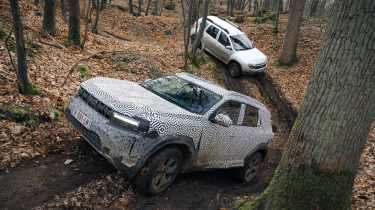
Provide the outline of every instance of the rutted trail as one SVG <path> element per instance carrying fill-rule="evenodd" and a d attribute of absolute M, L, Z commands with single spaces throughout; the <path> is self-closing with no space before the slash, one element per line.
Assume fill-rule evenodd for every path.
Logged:
<path fill-rule="evenodd" d="M 8 173 L 4 172 L 0 173 L 0 207 L 12 209 L 29 209 L 51 199 L 56 195 L 62 194 L 90 181 L 95 178 L 109 173 L 115 170 L 109 163 L 100 156 L 94 153 L 86 142 L 81 140 L 61 153 L 55 154 L 51 154 L 43 158 L 37 158 L 32 160 L 26 161 L 20 166 L 12 170 Z M 68 166 L 63 163 L 68 159 L 74 160 Z"/>

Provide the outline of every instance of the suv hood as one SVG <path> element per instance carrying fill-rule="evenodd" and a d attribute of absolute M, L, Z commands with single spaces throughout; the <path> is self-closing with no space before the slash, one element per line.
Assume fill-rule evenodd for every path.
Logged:
<path fill-rule="evenodd" d="M 261 51 L 256 48 L 252 48 L 254 49 L 240 51 L 236 51 L 235 56 L 243 62 L 248 64 L 255 65 L 259 64 L 263 64 L 267 62 L 267 56 L 261 52 Z"/>
<path fill-rule="evenodd" d="M 101 77 L 98 77 L 88 80 L 80 85 L 96 98 L 116 111 L 129 116 L 148 116 L 159 113 L 179 114 L 188 115 L 194 115 L 194 114 L 164 99 L 142 87 L 137 83 L 125 80 L 120 80 Z"/>

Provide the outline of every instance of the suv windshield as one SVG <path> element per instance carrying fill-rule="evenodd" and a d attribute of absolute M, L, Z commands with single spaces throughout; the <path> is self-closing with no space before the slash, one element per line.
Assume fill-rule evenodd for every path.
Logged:
<path fill-rule="evenodd" d="M 184 80 L 176 76 L 165 76 L 157 79 L 146 81 L 140 86 L 142 86 L 150 91 L 171 102 L 191 112 L 201 114 L 205 113 L 207 111 L 215 104 L 221 99 L 221 96 L 216 94 L 197 85 Z"/>
<path fill-rule="evenodd" d="M 230 36 L 230 38 L 233 44 L 234 49 L 237 50 L 248 50 L 253 48 L 253 44 L 252 43 L 247 37 L 245 34 L 239 34 L 241 35 L 236 35 Z"/>

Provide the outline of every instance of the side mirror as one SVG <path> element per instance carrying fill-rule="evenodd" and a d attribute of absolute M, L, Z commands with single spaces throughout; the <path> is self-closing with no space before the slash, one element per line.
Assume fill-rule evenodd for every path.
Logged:
<path fill-rule="evenodd" d="M 147 82 L 152 80 L 151 79 L 147 79 L 143 82 Z"/>
<path fill-rule="evenodd" d="M 225 46 L 225 49 L 230 50 L 232 50 L 232 47 L 228 45 L 229 46 Z"/>
<path fill-rule="evenodd" d="M 228 116 L 224 114 L 220 113 L 218 114 L 214 117 L 213 122 L 222 126 L 226 127 L 230 127 L 233 123 L 229 116 Z"/>

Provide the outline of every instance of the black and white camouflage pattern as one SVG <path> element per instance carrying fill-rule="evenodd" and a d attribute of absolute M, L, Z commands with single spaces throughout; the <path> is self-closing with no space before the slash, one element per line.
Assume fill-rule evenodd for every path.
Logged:
<path fill-rule="evenodd" d="M 270 113 L 263 104 L 247 96 L 231 91 L 229 91 L 213 83 L 202 79 L 187 73 L 181 73 L 176 75 L 190 82 L 197 84 L 222 96 L 222 99 L 207 112 L 201 115 L 190 112 L 170 102 L 165 100 L 142 87 L 137 83 L 129 81 L 98 77 L 89 80 L 81 84 L 82 89 L 83 88 L 100 101 L 117 112 L 132 117 L 136 116 L 150 121 L 150 131 L 156 131 L 163 140 L 170 136 L 185 136 L 189 137 L 193 140 L 195 147 L 199 149 L 197 157 L 194 161 L 194 167 L 219 168 L 225 168 L 243 166 L 245 157 L 255 148 L 260 144 L 267 143 L 273 136 Z M 129 131 L 125 131 L 120 128 L 111 126 L 108 119 L 103 116 L 90 107 L 80 97 L 76 96 L 71 99 L 69 106 L 70 111 L 78 110 L 89 118 L 91 122 L 86 128 L 96 133 L 100 136 L 102 146 L 110 149 L 109 154 L 104 154 L 108 159 L 119 156 L 123 157 L 121 161 L 124 165 L 131 167 L 135 165 L 139 157 L 142 150 L 139 148 L 132 148 L 139 153 L 130 154 L 130 148 L 137 140 L 129 138 Z M 213 123 L 208 120 L 209 116 L 222 104 L 228 100 L 233 100 L 253 106 L 259 109 L 260 123 L 259 127 L 253 128 L 242 126 L 232 126 L 228 128 Z M 240 114 L 245 112 L 245 107 L 243 104 Z M 144 140 L 141 144 L 148 144 Z M 244 120 L 240 118 L 239 121 Z M 129 156 L 123 154 L 129 154 Z"/>

